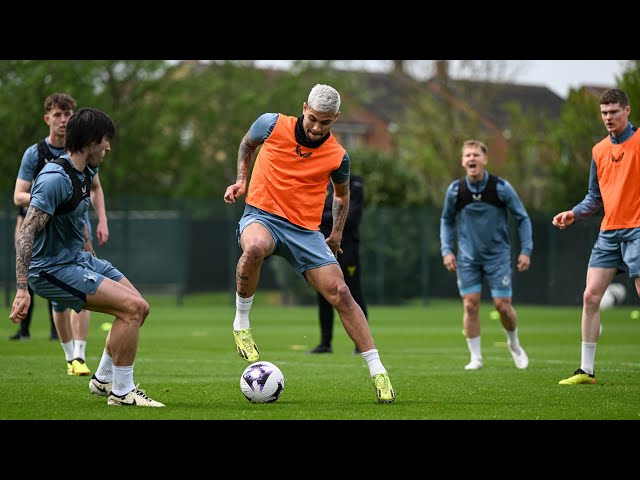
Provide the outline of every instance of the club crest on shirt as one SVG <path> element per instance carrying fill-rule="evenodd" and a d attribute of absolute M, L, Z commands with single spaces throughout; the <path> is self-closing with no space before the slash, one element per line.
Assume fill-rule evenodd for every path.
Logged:
<path fill-rule="evenodd" d="M 616 158 L 612 153 L 611 156 L 611 161 L 615 163 L 619 162 L 623 159 L 624 155 L 624 152 L 622 152 L 619 157 Z"/>
<path fill-rule="evenodd" d="M 296 147 L 296 151 L 297 155 L 305 159 L 310 157 L 312 154 L 312 152 L 303 153 L 299 144 Z"/>

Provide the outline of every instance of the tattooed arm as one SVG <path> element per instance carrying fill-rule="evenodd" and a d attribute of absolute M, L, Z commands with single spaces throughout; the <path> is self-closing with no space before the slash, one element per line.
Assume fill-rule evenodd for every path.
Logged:
<path fill-rule="evenodd" d="M 332 205 L 333 224 L 331 233 L 326 240 L 327 244 L 333 252 L 336 257 L 340 253 L 342 253 L 340 246 L 346 221 L 348 216 L 350 199 L 349 180 L 341 184 L 333 183 L 334 189 L 334 195 Z"/>
<path fill-rule="evenodd" d="M 243 138 L 238 151 L 237 174 L 236 182 L 228 187 L 224 196 L 224 201 L 227 203 L 234 203 L 236 199 L 244 194 L 246 190 L 246 184 L 248 173 L 255 151 L 260 144 L 252 141 L 248 131 Z"/>
<path fill-rule="evenodd" d="M 16 324 L 24 318 L 30 306 L 31 300 L 28 290 L 28 272 L 33 249 L 34 238 L 45 226 L 51 217 L 49 214 L 34 207 L 30 206 L 24 220 L 16 242 L 16 294 L 10 315 L 10 319 Z"/>

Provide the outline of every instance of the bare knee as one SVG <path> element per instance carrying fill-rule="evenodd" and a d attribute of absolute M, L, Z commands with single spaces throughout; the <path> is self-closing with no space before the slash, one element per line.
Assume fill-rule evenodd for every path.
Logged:
<path fill-rule="evenodd" d="M 464 299 L 463 301 L 463 305 L 464 313 L 470 317 L 475 317 L 478 315 L 479 311 L 480 303 L 470 299 Z"/>
<path fill-rule="evenodd" d="M 126 303 L 126 311 L 123 317 L 125 321 L 137 324 L 140 326 L 142 326 L 148 315 L 150 310 L 150 307 L 147 301 L 141 296 L 132 296 Z"/>
<path fill-rule="evenodd" d="M 328 292 L 325 292 L 325 298 L 331 305 L 340 310 L 341 308 L 346 306 L 352 298 L 350 290 L 348 286 L 344 282 L 340 282 L 331 287 Z"/>
<path fill-rule="evenodd" d="M 335 306 L 338 308 L 342 306 L 346 305 L 352 300 L 351 291 L 345 282 L 341 282 L 336 287 L 336 292 L 335 296 L 336 300 Z"/>
<path fill-rule="evenodd" d="M 140 324 L 140 326 L 142 326 L 150 312 L 150 307 L 148 303 L 144 298 L 140 297 L 139 300 L 139 305 L 138 307 L 139 311 L 139 315 L 141 319 Z"/>
<path fill-rule="evenodd" d="M 245 257 L 246 261 L 252 263 L 261 263 L 264 259 L 269 253 L 270 245 L 263 241 L 259 238 L 251 238 L 243 242 L 242 246 L 243 252 L 243 257 Z"/>
<path fill-rule="evenodd" d="M 494 304 L 495 308 L 502 317 L 509 315 L 511 308 L 511 300 L 507 298 L 494 298 Z"/>
<path fill-rule="evenodd" d="M 587 288 L 584 292 L 583 297 L 583 301 L 584 305 L 594 308 L 599 308 L 600 303 L 603 295 L 597 295 L 591 290 Z"/>

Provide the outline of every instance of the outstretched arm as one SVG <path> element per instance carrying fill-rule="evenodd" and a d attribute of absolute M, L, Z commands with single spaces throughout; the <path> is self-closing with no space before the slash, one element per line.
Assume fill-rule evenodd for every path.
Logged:
<path fill-rule="evenodd" d="M 552 224 L 562 230 L 571 225 L 575 222 L 575 216 L 573 210 L 568 210 L 570 211 L 565 211 L 561 212 L 554 216 L 552 220 Z"/>
<path fill-rule="evenodd" d="M 570 210 L 561 212 L 554 216 L 552 220 L 552 224 L 562 230 L 576 222 L 591 216 L 597 212 L 603 205 L 597 173 L 597 166 L 592 157 L 590 170 L 589 185 L 588 192 L 584 199 Z"/>
<path fill-rule="evenodd" d="M 10 318 L 15 324 L 25 318 L 29 308 L 31 300 L 28 290 L 28 271 L 32 255 L 34 239 L 38 232 L 43 229 L 51 217 L 49 214 L 34 207 L 29 207 L 27 214 L 24 220 L 16 242 L 16 296 L 13 303 Z"/>
<path fill-rule="evenodd" d="M 234 203 L 236 199 L 244 194 L 246 190 L 246 183 L 250 166 L 255 152 L 259 144 L 252 141 L 248 131 L 241 141 L 238 153 L 237 172 L 237 177 L 235 183 L 227 187 L 224 197 L 224 201 L 227 203 Z"/>

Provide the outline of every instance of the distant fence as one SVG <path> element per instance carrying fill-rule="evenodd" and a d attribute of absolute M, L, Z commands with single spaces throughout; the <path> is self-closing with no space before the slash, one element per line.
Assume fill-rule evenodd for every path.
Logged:
<path fill-rule="evenodd" d="M 228 291 L 232 300 L 235 290 L 235 269 L 240 252 L 235 235 L 236 226 L 245 202 L 227 206 L 220 198 L 199 201 L 181 202 L 175 200 L 125 197 L 115 198 L 107 197 L 107 208 L 110 236 L 107 244 L 96 248 L 98 256 L 109 260 L 143 292 L 164 292 L 175 294 L 178 304 L 187 293 L 214 291 Z M 365 208 L 361 229 L 361 261 L 363 289 L 368 302 L 373 305 L 392 305 L 415 300 L 425 304 L 432 298 L 458 298 L 455 274 L 445 271 L 440 254 L 439 229 L 440 210 L 431 208 L 396 209 L 388 208 Z M 515 228 L 511 224 L 514 303 L 560 305 L 580 305 L 585 281 L 586 265 L 599 228 L 600 217 L 579 223 L 561 233 L 550 224 L 554 213 L 533 216 L 534 251 L 530 270 L 520 274 L 515 268 L 519 245 Z M 13 241 L 16 212 L 10 193 L 1 195 L 3 208 L 0 212 L 0 282 L 8 305 L 12 298 L 15 280 L 15 256 Z M 297 277 L 282 259 L 275 257 L 266 261 L 262 269 L 259 289 L 279 289 L 291 303 L 314 303 L 314 292 Z M 626 285 L 631 293 L 635 290 L 625 274 L 616 279 Z M 636 296 L 629 294 L 626 302 L 637 302 Z M 95 237 L 96 218 L 92 216 L 92 225 Z M 489 299 L 486 287 L 483 298 Z"/>

